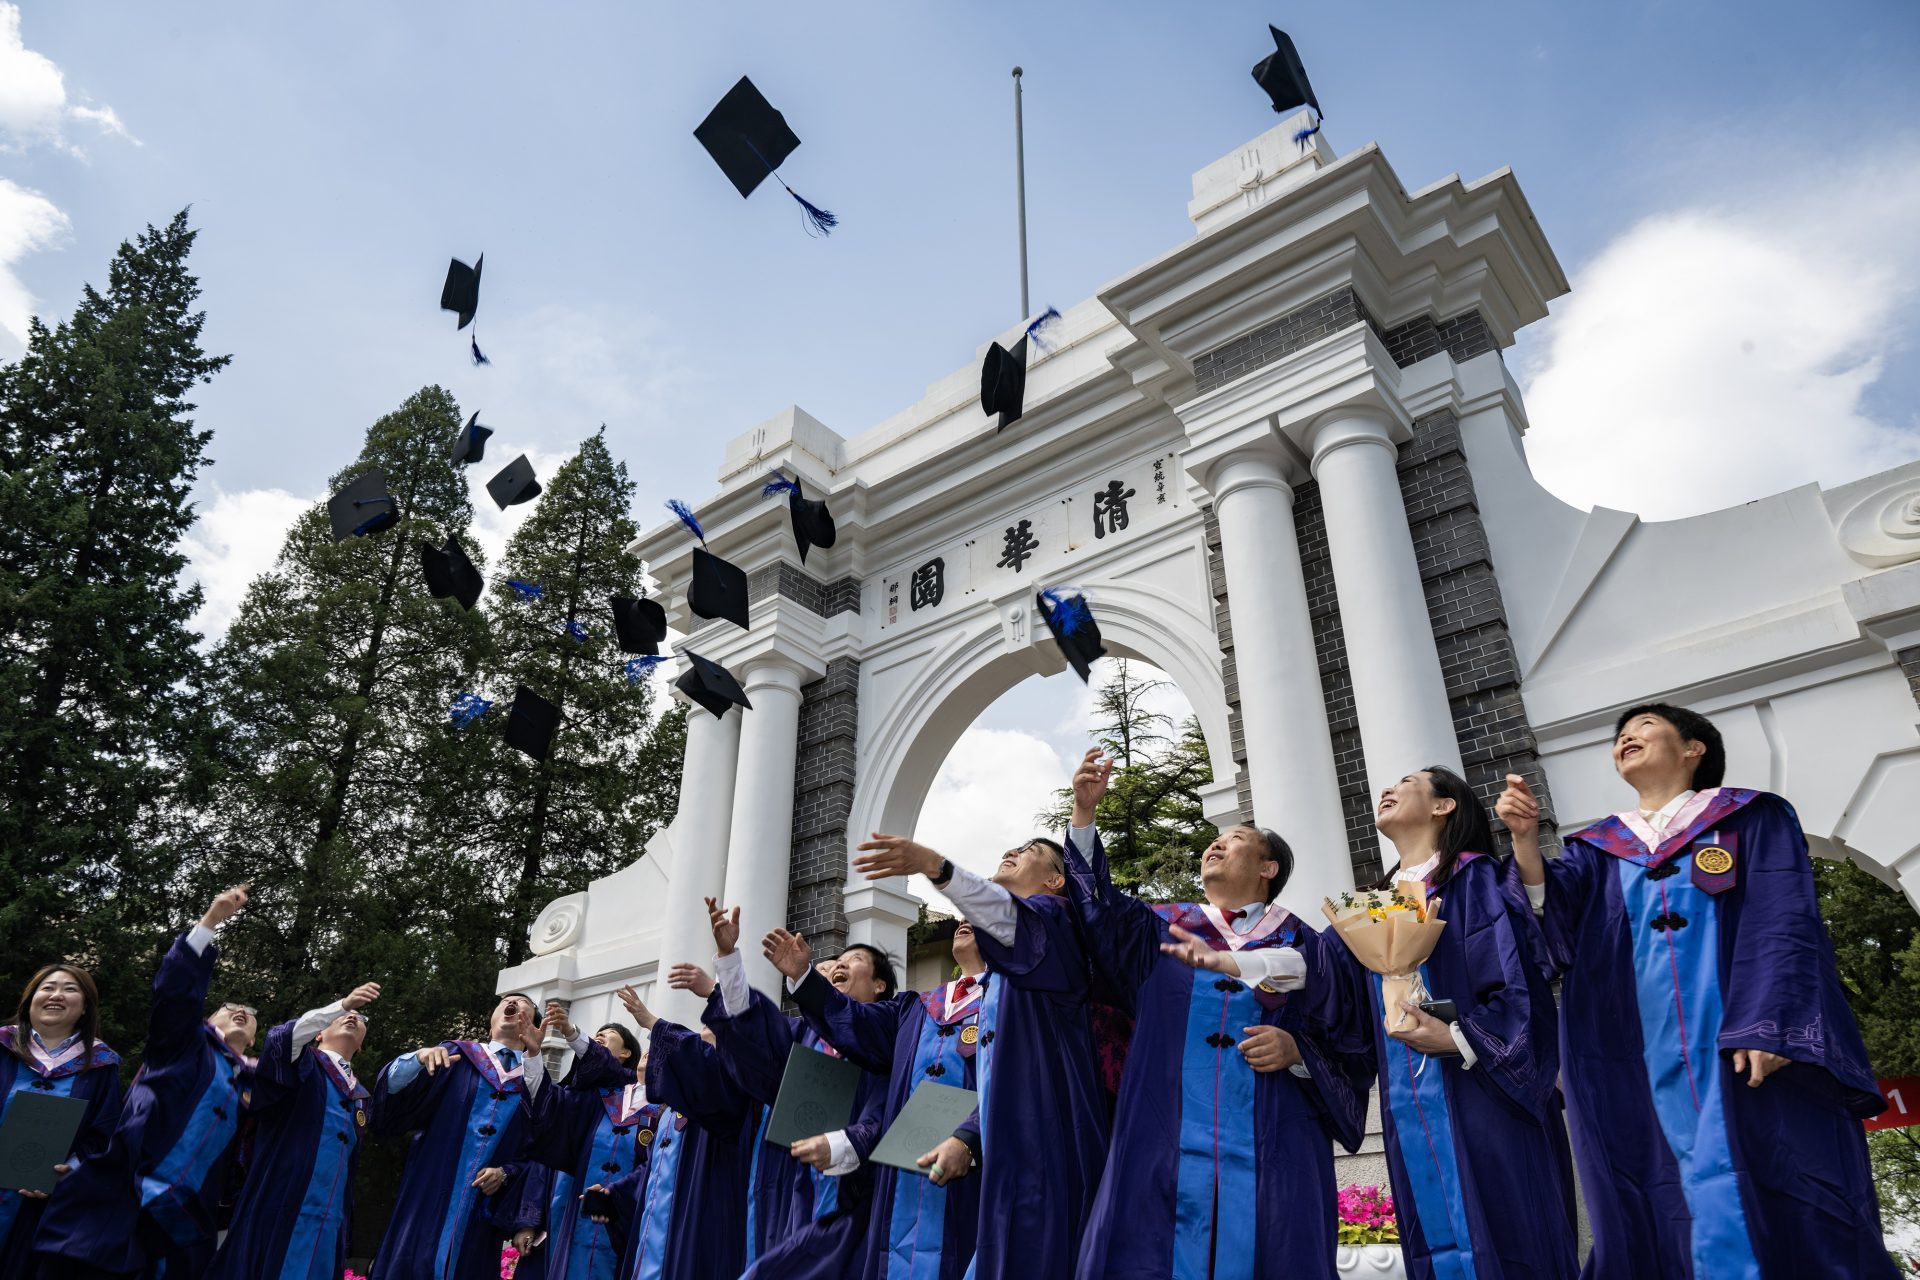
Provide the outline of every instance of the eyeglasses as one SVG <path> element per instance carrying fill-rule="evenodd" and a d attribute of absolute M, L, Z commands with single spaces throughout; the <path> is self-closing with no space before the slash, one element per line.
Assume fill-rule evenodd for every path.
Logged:
<path fill-rule="evenodd" d="M 234 1002 L 222 1003 L 221 1010 L 226 1011 L 242 1013 L 257 1020 L 258 1012 L 254 1007 Z"/>
<path fill-rule="evenodd" d="M 357 1022 L 364 1027 L 369 1021 L 368 1016 L 358 1011 L 346 1011 L 335 1021 L 345 1021 L 349 1023 Z"/>

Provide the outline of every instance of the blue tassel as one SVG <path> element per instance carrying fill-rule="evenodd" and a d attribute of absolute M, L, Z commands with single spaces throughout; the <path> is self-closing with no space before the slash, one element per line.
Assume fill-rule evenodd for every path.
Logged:
<path fill-rule="evenodd" d="M 544 594 L 544 586 L 510 578 L 506 583 L 524 599 L 532 600 L 541 598 Z"/>
<path fill-rule="evenodd" d="M 643 656 L 630 659 L 624 665 L 625 674 L 629 684 L 637 684 L 644 680 L 654 667 L 666 660 L 662 656 Z"/>
<path fill-rule="evenodd" d="M 1078 588 L 1067 587 L 1042 590 L 1041 596 L 1051 608 L 1052 618 L 1062 634 L 1071 635 L 1077 632 L 1083 624 L 1091 620 L 1091 614 L 1082 592 Z"/>
<path fill-rule="evenodd" d="M 560 629 L 567 635 L 579 643 L 584 643 L 589 637 L 589 631 L 585 626 L 576 620 L 570 620 Z"/>
<path fill-rule="evenodd" d="M 790 480 L 778 472 L 773 472 L 770 479 L 762 488 L 762 497 L 771 497 L 784 493 L 793 493 L 798 491 L 799 487 L 796 481 Z"/>
<path fill-rule="evenodd" d="M 1321 124 L 1317 122 L 1309 128 L 1304 128 L 1295 132 L 1292 136 L 1295 143 L 1304 152 L 1310 139 L 1320 133 Z"/>
<path fill-rule="evenodd" d="M 1043 313 L 1026 326 L 1025 333 L 1037 350 L 1044 355 L 1052 349 L 1041 332 L 1046 326 L 1061 320 L 1061 314 L 1056 307 L 1050 306 Z"/>
<path fill-rule="evenodd" d="M 690 507 L 679 499 L 669 499 L 666 505 L 680 521 L 704 545 L 706 541 L 702 527 Z"/>
<path fill-rule="evenodd" d="M 803 209 L 809 228 L 809 234 L 819 236 L 828 236 L 837 225 L 839 220 L 835 214 L 811 203 L 782 181 L 782 185 Z"/>
<path fill-rule="evenodd" d="M 477 366 L 490 365 L 490 361 L 477 345 L 477 336 L 470 335 L 470 341 L 473 365 Z"/>
<path fill-rule="evenodd" d="M 485 714 L 493 705 L 492 701 L 471 692 L 461 692 L 451 704 L 450 715 L 455 728 L 463 728 L 473 720 Z"/>

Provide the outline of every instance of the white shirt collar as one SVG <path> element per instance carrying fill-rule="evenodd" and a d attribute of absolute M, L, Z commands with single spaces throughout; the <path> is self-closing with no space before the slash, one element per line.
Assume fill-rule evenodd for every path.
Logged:
<path fill-rule="evenodd" d="M 1646 815 L 1650 824 L 1659 830 L 1663 830 L 1669 826 L 1680 811 L 1696 794 L 1695 790 L 1689 789 L 1679 793 L 1660 809 L 1651 815 Z"/>
<path fill-rule="evenodd" d="M 1410 868 L 1404 867 L 1396 873 L 1396 880 L 1415 880 L 1424 881 L 1436 868 L 1441 854 L 1437 851 L 1421 864 Z"/>

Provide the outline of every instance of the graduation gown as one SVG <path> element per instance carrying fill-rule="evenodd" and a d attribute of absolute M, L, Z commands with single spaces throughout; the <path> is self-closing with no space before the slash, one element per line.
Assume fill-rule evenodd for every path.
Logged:
<path fill-rule="evenodd" d="M 864 1264 L 875 1171 L 864 1162 L 880 1137 L 886 1078 L 864 1072 L 845 1133 L 862 1166 L 845 1175 L 827 1176 L 765 1140 L 765 1131 L 792 1046 L 837 1055 L 837 1051 L 801 1020 L 784 1015 L 763 993 L 749 989 L 749 1008 L 738 1016 L 729 1015 L 717 988 L 710 996 L 704 1019 L 715 1036 L 722 1063 L 745 1093 L 763 1105 L 750 1158 L 755 1176 L 770 1168 L 778 1173 L 750 1178 L 747 1276 L 824 1280 L 855 1275 Z M 755 1240 L 754 1220 L 764 1213 L 782 1224 L 778 1229 L 763 1229 Z"/>
<path fill-rule="evenodd" d="M 609 1188 L 616 1192 L 615 1236 L 623 1246 L 620 1280 L 736 1280 L 744 1265 L 748 1146 L 754 1140 L 757 1105 L 738 1088 L 721 1065 L 717 1051 L 691 1029 L 660 1019 L 651 1031 L 646 1076 L 647 1097 L 661 1106 L 645 1168 L 625 1175 Z"/>
<path fill-rule="evenodd" d="M 374 1092 L 370 1123 L 381 1135 L 413 1134 L 392 1217 L 369 1272 L 372 1280 L 497 1280 L 499 1236 L 472 1181 L 484 1167 L 508 1168 L 522 1158 L 528 1115 L 523 1076 L 517 1071 L 506 1076 L 482 1043 L 449 1040 L 442 1045 L 452 1057 L 447 1067 L 429 1075 L 423 1070 L 402 1090 L 391 1088 L 392 1063 L 382 1070 Z"/>
<path fill-rule="evenodd" d="M 813 1031 L 849 1060 L 886 1082 L 880 1118 L 882 1133 L 890 1126 L 922 1080 L 978 1090 L 976 1068 L 986 976 L 978 980 L 958 1007 L 948 1009 L 948 985 L 927 993 L 901 993 L 889 999 L 867 1003 L 851 1001 L 818 973 L 810 971 L 792 997 Z M 867 1280 L 962 1280 L 972 1262 L 979 1223 L 980 1177 L 978 1171 L 945 1185 L 886 1166 L 876 1166 L 866 1259 L 859 1274 Z"/>
<path fill-rule="evenodd" d="M 1193 968 L 1160 952 L 1174 923 L 1227 951 L 1218 912 L 1204 904 L 1147 905 L 1112 888 L 1097 835 L 1093 851 L 1067 846 L 1070 883 L 1097 963 L 1137 1018 L 1115 1113 L 1113 1144 L 1079 1263 L 1081 1280 L 1289 1280 L 1334 1277 L 1337 1220 L 1331 1138 L 1353 1152 L 1360 1144 L 1374 1067 L 1365 1006 L 1355 999 L 1332 940 L 1317 934 L 1275 902 L 1242 947 L 1294 946 L 1307 965 L 1304 988 L 1287 994 L 1258 991 L 1231 977 Z M 1309 1074 L 1255 1073 L 1236 1048 L 1245 1026 L 1274 1024 L 1293 1034 Z"/>
<path fill-rule="evenodd" d="M 546 1216 L 547 1239 L 534 1256 L 541 1259 L 537 1274 L 545 1280 L 617 1280 L 620 1253 L 605 1225 L 594 1223 L 581 1212 L 580 1197 L 590 1185 L 610 1185 L 643 1166 L 653 1133 L 643 1089 L 635 1086 L 633 1071 L 620 1065 L 603 1046 L 592 1041 L 562 1082 L 543 1088 L 533 1107 L 534 1125 L 526 1154 L 552 1170 Z"/>
<path fill-rule="evenodd" d="M 113 1274 L 141 1274 L 166 1261 L 172 1274 L 200 1275 L 213 1254 L 218 1205 L 253 1071 L 205 1019 L 206 996 L 218 949 L 212 942 L 197 955 L 183 934 L 172 943 L 155 976 L 144 1060 L 126 1094 L 119 1124 L 104 1156 L 84 1162 L 50 1197 L 32 1249 L 36 1255 L 83 1264 Z"/>
<path fill-rule="evenodd" d="M 1567 836 L 1561 858 L 1547 860 L 1544 913 L 1538 921 L 1549 962 L 1562 975 L 1561 1052 L 1572 1139 L 1595 1240 L 1586 1273 L 1597 1280 L 1649 1276 L 1688 1278 L 1891 1277 L 1861 1122 L 1884 1108 L 1817 909 L 1806 839 L 1788 802 L 1770 793 L 1717 787 L 1690 800 L 1657 848 L 1649 848 L 1621 814 Z M 1733 1049 L 1765 1049 L 1793 1061 L 1755 1089 L 1732 1069 Z M 1508 893 L 1524 902 L 1517 869 L 1509 872 Z"/>
<path fill-rule="evenodd" d="M 34 1059 L 21 1057 L 15 1046 L 16 1027 L 0 1024 L 0 1117 L 16 1094 L 27 1091 L 88 1099 L 89 1106 L 69 1157 L 78 1157 L 82 1170 L 88 1163 L 105 1157 L 121 1115 L 123 1099 L 118 1055 L 104 1043 L 96 1042 L 90 1055 L 80 1055 L 45 1072 Z M 21 1197 L 14 1188 L 0 1189 L 0 1276 L 14 1277 L 29 1274 L 29 1255 L 50 1200 Z"/>
<path fill-rule="evenodd" d="M 370 1093 L 357 1079 L 351 1085 L 327 1055 L 310 1041 L 296 1058 L 292 1052 L 294 1021 L 270 1028 L 256 1069 L 248 1109 L 254 1128 L 248 1173 L 235 1205 L 231 1225 L 207 1276 L 212 1280 L 330 1280 L 341 1273 L 347 1256 L 357 1156 L 369 1122 Z"/>
<path fill-rule="evenodd" d="M 1364 969 L 1332 935 L 1326 940 L 1374 1010 L 1369 1025 L 1377 1056 L 1384 1137 L 1404 1260 L 1411 1280 L 1571 1280 L 1578 1272 L 1573 1176 L 1557 1085 L 1559 1065 L 1555 1003 L 1540 967 L 1530 919 L 1502 893 L 1500 866 L 1490 857 L 1468 852 L 1458 858 L 1446 880 L 1428 885 L 1428 903 L 1446 925 L 1421 974 L 1435 999 L 1453 999 L 1477 1062 L 1468 1070 L 1459 1056 L 1427 1056 L 1386 1035 L 1381 976 Z"/>

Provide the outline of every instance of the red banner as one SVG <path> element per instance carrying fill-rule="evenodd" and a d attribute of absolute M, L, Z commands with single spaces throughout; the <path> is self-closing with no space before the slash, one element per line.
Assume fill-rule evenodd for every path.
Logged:
<path fill-rule="evenodd" d="M 1920 1124 L 1920 1077 L 1903 1077 L 1876 1082 L 1889 1107 L 1878 1116 L 1864 1121 L 1865 1128 L 1870 1131 L 1902 1127 Z"/>

